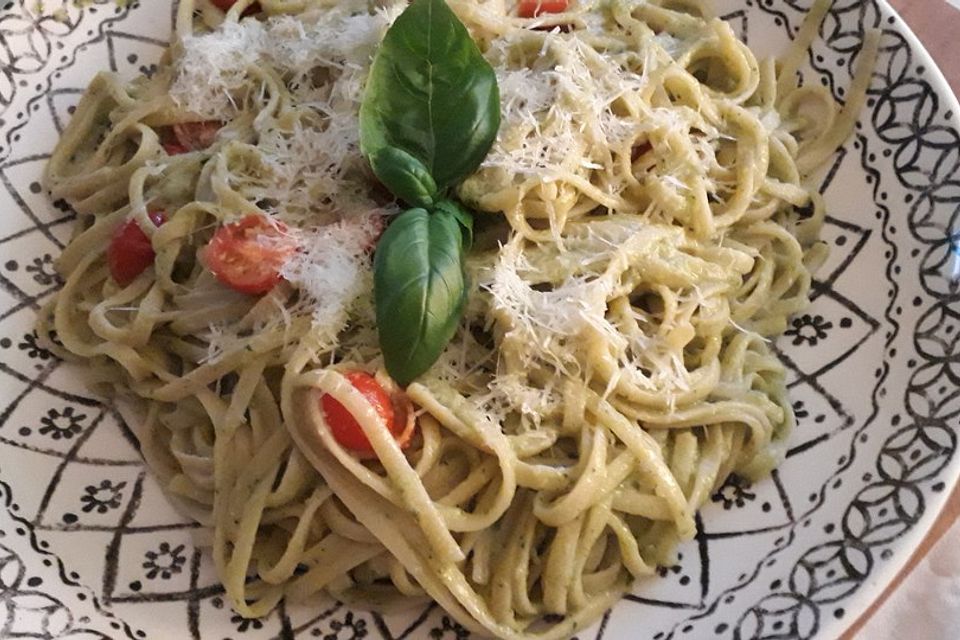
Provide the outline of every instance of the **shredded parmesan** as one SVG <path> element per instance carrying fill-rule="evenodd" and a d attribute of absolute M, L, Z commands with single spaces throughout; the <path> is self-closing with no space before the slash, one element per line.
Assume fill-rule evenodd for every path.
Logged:
<path fill-rule="evenodd" d="M 735 283 L 726 276 L 722 267 L 686 252 L 691 243 L 683 231 L 673 226 L 648 224 L 638 217 L 621 216 L 607 220 L 570 224 L 564 234 L 564 250 L 549 245 L 529 246 L 517 237 L 501 248 L 496 263 L 481 274 L 480 285 L 491 294 L 494 313 L 509 330 L 504 338 L 525 368 L 544 366 L 563 371 L 575 370 L 583 360 L 583 352 L 592 336 L 603 340 L 620 373 L 637 386 L 669 396 L 691 388 L 690 374 L 683 356 L 685 347 L 696 333 L 688 318 L 727 295 Z M 669 273 L 680 293 L 674 319 L 666 325 L 647 311 L 631 307 L 627 317 L 618 317 L 607 301 L 622 295 L 622 287 L 629 287 L 627 265 L 659 275 Z M 535 393 L 550 395 L 550 388 L 520 386 L 520 380 L 510 380 L 501 387 L 492 387 L 483 400 L 492 407 L 498 404 L 536 408 L 541 412 L 551 403 L 545 395 L 535 402 Z"/>
<path fill-rule="evenodd" d="M 336 344 L 336 337 L 347 323 L 347 313 L 354 300 L 365 291 L 369 291 L 371 282 L 370 251 L 383 223 L 380 213 L 374 212 L 368 215 L 344 218 L 340 222 L 302 232 L 300 239 L 302 250 L 289 261 L 282 270 L 283 277 L 299 287 L 305 299 L 301 302 L 311 310 L 315 327 L 322 330 L 332 344 Z"/>
<path fill-rule="evenodd" d="M 183 54 L 177 61 L 171 95 L 184 108 L 205 117 L 222 119 L 236 110 L 237 100 L 243 98 L 232 94 L 246 87 L 250 70 L 255 66 L 272 69 L 289 81 L 294 95 L 301 99 L 323 101 L 321 87 L 328 85 L 327 77 L 314 77 L 320 68 L 336 72 L 365 74 L 373 52 L 386 30 L 399 13 L 400 5 L 395 3 L 375 13 L 368 13 L 366 1 L 346 0 L 325 11 L 299 16 L 275 16 L 265 21 L 249 20 L 226 22 L 213 32 L 185 37 L 182 43 Z M 362 83 L 351 77 L 347 83 L 353 85 L 358 98 Z"/>
<path fill-rule="evenodd" d="M 183 37 L 182 54 L 175 62 L 170 96 L 183 108 L 204 118 L 226 121 L 245 113 L 254 114 L 255 141 L 237 139 L 226 132 L 222 137 L 232 147 L 225 157 L 224 172 L 230 187 L 298 232 L 301 251 L 284 267 L 283 276 L 301 289 L 302 297 L 292 314 L 313 316 L 314 326 L 334 345 L 337 333 L 346 325 L 348 309 L 360 292 L 369 288 L 369 253 L 383 223 L 383 216 L 394 212 L 375 203 L 370 195 L 368 167 L 360 152 L 357 122 L 364 83 L 374 51 L 405 3 L 390 3 L 371 13 L 367 1 L 347 0 L 327 9 L 300 15 L 277 15 L 265 20 L 226 21 L 215 31 Z M 293 99 L 284 119 L 277 119 L 269 105 L 278 83 Z M 221 344 L 227 337 L 222 330 L 211 329 L 211 344 Z M 223 350 L 216 346 L 209 356 L 214 358 Z"/>

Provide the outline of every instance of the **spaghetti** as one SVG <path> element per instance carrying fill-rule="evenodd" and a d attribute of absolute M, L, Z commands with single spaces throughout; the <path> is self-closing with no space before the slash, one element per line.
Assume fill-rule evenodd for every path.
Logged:
<path fill-rule="evenodd" d="M 459 196 L 481 213 L 469 265 L 472 287 L 463 322 L 438 363 L 406 389 L 396 388 L 381 370 L 371 292 L 371 241 L 398 208 L 375 188 L 359 150 L 356 118 L 370 55 L 405 2 L 259 0 L 259 15 L 242 17 L 253 1 L 241 0 L 225 13 L 209 0 L 181 0 L 175 41 L 155 74 L 126 84 L 104 72 L 91 83 L 47 167 L 47 186 L 78 212 L 76 234 L 58 262 L 66 284 L 39 319 L 40 335 L 56 334 L 63 357 L 84 362 L 91 387 L 130 406 L 144 458 L 175 504 L 210 530 L 213 558 L 232 604 L 242 616 L 264 616 L 283 598 L 301 600 L 321 591 L 375 608 L 409 598 L 432 598 L 470 630 L 503 638 L 564 638 L 591 622 L 695 533 L 694 513 L 730 474 L 759 478 L 782 460 L 793 423 L 781 364 L 769 343 L 808 302 L 812 272 L 826 256 L 818 237 L 825 206 L 803 182 L 849 136 L 867 88 L 878 35 L 868 33 L 844 108 L 821 87 L 797 86 L 796 72 L 829 3 L 817 1 L 785 58 L 760 60 L 699 0 L 577 2 L 564 13 L 521 19 L 505 0 L 450 1 L 498 74 L 504 123 L 483 167 L 460 186 Z M 199 257 L 218 228 L 250 214 L 265 216 L 302 248 L 282 268 L 283 281 L 263 295 L 244 295 L 222 285 Z M 105 251 L 118 227 L 131 219 L 139 225 L 155 255 L 150 267 L 122 287 L 112 276 Z M 404 406 L 416 434 L 405 451 L 345 373 L 368 371 Z M 376 455 L 360 457 L 337 442 L 318 399 L 332 396 L 355 417 Z M 170 146 L 171 131 L 212 121 L 206 141 Z"/>

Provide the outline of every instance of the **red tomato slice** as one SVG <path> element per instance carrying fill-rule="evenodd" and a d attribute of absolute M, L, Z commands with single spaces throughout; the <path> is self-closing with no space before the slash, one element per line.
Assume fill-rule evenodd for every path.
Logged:
<path fill-rule="evenodd" d="M 518 9 L 518 16 L 525 18 L 534 18 L 546 13 L 564 13 L 568 8 L 569 4 L 569 0 L 521 0 Z"/>
<path fill-rule="evenodd" d="M 162 146 L 168 155 L 176 155 L 206 148 L 212 145 L 223 124 L 218 121 L 202 121 L 198 122 L 179 123 L 172 126 L 161 142 Z"/>
<path fill-rule="evenodd" d="M 167 142 L 161 142 L 161 146 L 167 154 L 171 156 L 186 153 L 191 150 L 175 141 L 169 141 Z"/>
<path fill-rule="evenodd" d="M 213 5 L 225 12 L 229 10 L 238 0 L 211 0 Z M 258 13 L 262 10 L 257 2 L 245 9 L 241 16 L 246 16 Z"/>
<path fill-rule="evenodd" d="M 154 263 L 155 255 L 150 239 L 143 231 L 135 219 L 129 219 L 118 227 L 112 237 L 107 250 L 107 260 L 112 278 L 121 286 L 127 286 L 132 282 L 144 271 Z M 166 221 L 166 214 L 160 210 L 147 213 L 151 220 L 158 228 Z"/>
<path fill-rule="evenodd" d="M 396 410 L 389 395 L 370 373 L 359 371 L 350 371 L 343 374 L 374 408 L 378 415 L 382 418 L 391 434 L 397 439 L 402 448 L 409 444 L 410 433 L 404 433 L 408 415 L 405 409 Z M 338 401 L 328 394 L 324 394 L 320 400 L 325 419 L 334 437 L 344 448 L 361 453 L 372 453 L 373 449 L 366 435 L 353 415 Z"/>
<path fill-rule="evenodd" d="M 203 121 L 199 122 L 193 122 L 179 123 L 172 126 L 173 132 L 178 142 L 189 149 L 196 150 L 207 148 L 213 144 L 222 126 L 221 121 Z"/>
<path fill-rule="evenodd" d="M 267 294 L 282 279 L 280 271 L 289 258 L 297 251 L 297 243 L 287 232 L 287 227 L 282 223 L 257 214 L 250 214 L 238 221 L 221 226 L 207 245 L 201 251 L 201 260 L 220 282 L 242 293 L 253 295 Z"/>

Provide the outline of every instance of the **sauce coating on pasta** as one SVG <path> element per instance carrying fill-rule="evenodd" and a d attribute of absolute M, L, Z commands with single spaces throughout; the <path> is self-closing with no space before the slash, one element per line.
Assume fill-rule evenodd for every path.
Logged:
<path fill-rule="evenodd" d="M 428 595 L 468 629 L 504 639 L 566 638 L 593 621 L 695 533 L 694 513 L 731 473 L 758 479 L 782 461 L 794 423 L 782 364 L 770 344 L 809 303 L 811 274 L 826 256 L 818 237 L 825 205 L 806 180 L 847 139 L 863 101 L 878 38 L 869 35 L 843 109 L 821 87 L 797 87 L 796 74 L 829 3 L 816 1 L 791 50 L 779 60 L 759 59 L 699 0 L 543 3 L 449 0 L 497 75 L 502 121 L 496 141 L 478 170 L 457 186 L 457 196 L 477 213 L 467 265 L 468 297 L 453 339 L 428 371 L 402 390 L 383 371 L 372 297 L 371 252 L 400 206 L 376 183 L 360 150 L 357 117 L 371 55 L 407 2 L 261 0 L 241 13 L 228 1 L 180 0 L 176 43 L 155 74 L 126 84 L 109 72 L 92 81 L 48 165 L 46 186 L 78 212 L 77 232 L 58 262 L 66 285 L 40 316 L 38 331 L 63 343 L 49 347 L 84 361 L 99 392 L 124 398 L 145 459 L 178 507 L 212 531 L 212 557 L 233 607 L 244 617 L 266 616 L 281 599 L 302 600 L 318 593 L 373 603 Z M 120 273 L 109 253 L 112 236 L 138 233 L 135 266 Z M 359 370 L 383 391 L 367 393 L 351 378 Z M 167 216 L 161 227 L 145 228 L 151 210 Z"/>

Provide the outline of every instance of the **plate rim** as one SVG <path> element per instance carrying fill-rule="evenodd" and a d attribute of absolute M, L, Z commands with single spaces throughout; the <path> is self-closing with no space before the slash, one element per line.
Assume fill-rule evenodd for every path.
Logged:
<path fill-rule="evenodd" d="M 936 496 L 936 500 L 927 502 L 927 508 L 917 523 L 899 542 L 905 546 L 910 545 L 915 548 L 912 552 L 900 554 L 896 560 L 874 570 L 870 578 L 879 578 L 867 581 L 867 588 L 859 597 L 855 595 L 850 598 L 850 602 L 861 602 L 857 615 L 850 623 L 843 626 L 840 638 L 850 640 L 860 631 L 866 623 L 899 587 L 901 582 L 915 567 L 916 561 L 922 559 L 931 549 L 922 550 L 923 543 L 929 539 L 933 542 L 934 525 L 943 515 L 954 493 L 960 485 L 960 455 L 954 455 L 942 473 L 946 487 L 943 491 L 931 495 Z M 953 112 L 948 124 L 960 132 L 960 98 L 950 85 L 939 65 L 918 35 L 888 0 L 876 0 L 879 9 L 894 18 L 896 30 L 905 37 L 909 47 L 919 59 L 915 62 L 924 67 L 924 73 L 919 74 L 931 82 L 937 96 L 946 102 L 940 110 Z M 960 520 L 952 525 L 960 526 Z M 959 230 L 951 230 L 955 235 Z M 938 300 L 946 299 L 941 295 Z"/>

